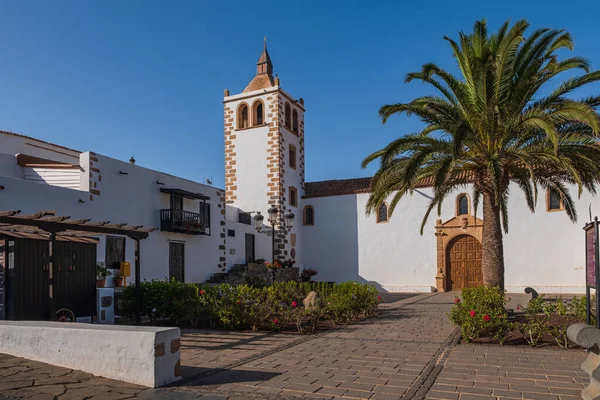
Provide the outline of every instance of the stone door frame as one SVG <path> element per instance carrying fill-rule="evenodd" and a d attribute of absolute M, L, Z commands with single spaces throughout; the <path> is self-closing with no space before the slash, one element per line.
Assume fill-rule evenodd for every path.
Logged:
<path fill-rule="evenodd" d="M 481 244 L 482 236 L 483 221 L 480 219 L 471 215 L 461 215 L 452 218 L 445 222 L 440 219 L 436 220 L 435 232 L 436 240 L 437 262 L 436 287 L 438 292 L 445 292 L 448 287 L 447 279 L 449 279 L 448 273 L 447 247 L 454 238 L 458 236 L 465 235 L 474 236 Z"/>

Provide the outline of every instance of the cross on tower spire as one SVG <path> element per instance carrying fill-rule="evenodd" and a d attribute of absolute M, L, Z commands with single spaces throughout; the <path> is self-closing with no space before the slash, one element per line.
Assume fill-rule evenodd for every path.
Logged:
<path fill-rule="evenodd" d="M 265 35 L 264 40 L 264 47 L 260 57 L 257 63 L 257 75 L 265 74 L 272 77 L 273 71 L 273 66 L 269 55 L 267 49 L 267 38 Z"/>

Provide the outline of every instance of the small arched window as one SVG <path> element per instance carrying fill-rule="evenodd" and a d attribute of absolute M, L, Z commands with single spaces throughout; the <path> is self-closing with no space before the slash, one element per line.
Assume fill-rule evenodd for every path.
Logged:
<path fill-rule="evenodd" d="M 377 218 L 377 223 L 381 223 L 388 222 L 388 207 L 386 203 L 382 203 L 379 207 L 378 209 Z"/>
<path fill-rule="evenodd" d="M 469 214 L 469 200 L 467 196 L 468 195 L 462 194 L 458 196 L 457 203 L 457 215 L 465 215 Z"/>
<path fill-rule="evenodd" d="M 547 190 L 546 199 L 547 207 L 547 211 L 551 212 L 552 211 L 560 211 L 564 210 L 564 205 L 561 198 L 560 194 L 555 192 L 551 192 L 550 190 Z"/>
<path fill-rule="evenodd" d="M 247 104 L 241 104 L 238 109 L 238 129 L 248 128 L 249 127 L 248 108 Z"/>
<path fill-rule="evenodd" d="M 259 100 L 254 103 L 253 121 L 253 125 L 255 126 L 262 125 L 264 122 L 264 118 L 263 103 Z"/>
<path fill-rule="evenodd" d="M 294 109 L 292 115 L 292 129 L 294 133 L 298 133 L 298 113 L 296 109 Z"/>
<path fill-rule="evenodd" d="M 286 102 L 284 110 L 285 126 L 285 127 L 289 129 L 291 128 L 291 109 L 290 104 Z"/>
<path fill-rule="evenodd" d="M 313 206 L 305 206 L 304 208 L 303 219 L 303 223 L 305 226 L 308 225 L 314 225 L 314 219 L 315 215 L 314 214 L 314 210 Z"/>

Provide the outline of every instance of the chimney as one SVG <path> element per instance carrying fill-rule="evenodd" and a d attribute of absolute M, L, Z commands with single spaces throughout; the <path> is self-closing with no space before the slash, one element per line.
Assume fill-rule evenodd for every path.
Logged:
<path fill-rule="evenodd" d="M 136 161 L 134 157 L 131 157 L 129 160 L 129 161 L 131 164 L 135 164 Z"/>

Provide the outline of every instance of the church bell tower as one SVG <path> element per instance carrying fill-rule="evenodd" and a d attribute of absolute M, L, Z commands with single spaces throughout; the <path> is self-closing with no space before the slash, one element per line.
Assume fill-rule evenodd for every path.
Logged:
<path fill-rule="evenodd" d="M 300 205 L 304 184 L 304 102 L 302 98 L 296 99 L 282 89 L 279 77 L 273 74 L 273 64 L 268 52 L 265 38 L 264 46 L 257 63 L 255 76 L 241 93 L 232 95 L 226 88 L 224 96 L 225 182 L 227 203 L 246 212 L 260 211 L 266 221 L 268 207 L 275 206 L 279 211 L 279 223 L 283 223 L 283 215 L 291 211 L 295 216 L 294 226 L 290 232 L 276 236 L 277 249 L 276 254 L 279 259 L 295 259 L 299 242 L 297 235 L 302 219 Z"/>

